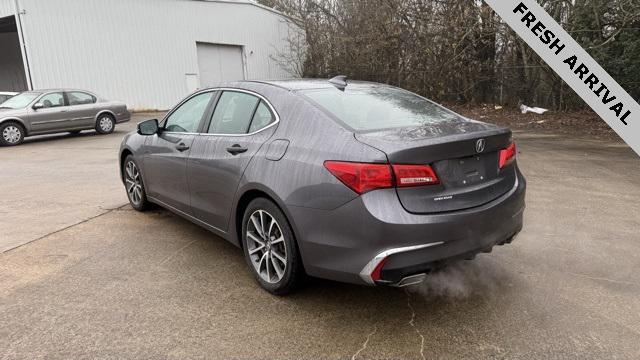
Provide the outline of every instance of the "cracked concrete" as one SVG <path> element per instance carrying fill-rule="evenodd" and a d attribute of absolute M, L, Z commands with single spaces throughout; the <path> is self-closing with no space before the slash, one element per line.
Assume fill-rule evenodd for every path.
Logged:
<path fill-rule="evenodd" d="M 420 340 L 420 350 L 419 352 L 422 359 L 423 360 L 425 360 L 424 349 L 425 339 L 421 332 L 420 331 L 416 326 L 415 322 L 416 314 L 415 310 L 411 303 L 411 295 L 408 290 L 404 290 L 407 296 L 407 305 L 409 309 L 411 312 L 411 317 L 409 322 L 408 323 L 415 331 L 418 336 L 419 336 Z"/>
<path fill-rule="evenodd" d="M 362 352 L 367 349 L 367 347 L 371 338 L 372 337 L 377 333 L 377 329 L 378 329 L 377 325 L 378 324 L 374 325 L 374 329 L 371 333 L 367 334 L 365 341 L 362 346 L 355 354 L 351 356 L 351 360 L 353 360 L 357 359 L 361 352 Z"/>
<path fill-rule="evenodd" d="M 0 149 L 1 179 L 5 196 L 0 202 L 0 248 L 15 248 L 0 255 L 0 359 L 135 358 L 162 359 L 208 358 L 215 359 L 450 359 L 475 358 L 640 359 L 640 244 L 639 239 L 640 159 L 624 145 L 517 132 L 520 149 L 519 162 L 530 183 L 524 231 L 513 245 L 501 247 L 436 278 L 437 285 L 404 290 L 363 287 L 312 279 L 300 292 L 285 298 L 274 297 L 261 290 L 250 277 L 241 251 L 206 231 L 163 210 L 141 214 L 121 205 L 127 201 L 117 173 L 116 149 L 124 132 L 136 124 L 130 123 L 111 136 L 54 136 L 32 140 L 20 147 Z"/>

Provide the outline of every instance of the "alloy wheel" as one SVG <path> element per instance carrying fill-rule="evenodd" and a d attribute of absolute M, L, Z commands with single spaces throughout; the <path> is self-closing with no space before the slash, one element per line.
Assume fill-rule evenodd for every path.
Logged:
<path fill-rule="evenodd" d="M 280 226 L 274 217 L 264 210 L 256 210 L 250 217 L 246 228 L 247 248 L 252 265 L 261 278 L 268 283 L 277 283 L 284 277 L 287 265 L 287 253 L 285 241 Z"/>
<path fill-rule="evenodd" d="M 106 116 L 105 116 L 101 118 L 99 122 L 100 129 L 104 132 L 108 132 L 112 130 L 113 126 L 113 121 L 110 117 Z"/>
<path fill-rule="evenodd" d="M 2 133 L 3 138 L 7 143 L 11 144 L 15 144 L 17 143 L 21 140 L 22 136 L 22 132 L 17 126 L 13 125 L 8 125 L 10 126 L 5 127 Z"/>
<path fill-rule="evenodd" d="M 142 188 L 142 184 L 139 170 L 138 170 L 136 165 L 133 161 L 129 161 L 126 166 L 125 171 L 125 176 L 127 192 L 129 198 L 136 206 L 141 204 L 143 192 Z"/>

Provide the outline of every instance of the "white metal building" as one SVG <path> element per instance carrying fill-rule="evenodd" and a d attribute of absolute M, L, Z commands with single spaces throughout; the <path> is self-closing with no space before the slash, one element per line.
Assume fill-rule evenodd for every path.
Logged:
<path fill-rule="evenodd" d="M 0 91 L 16 91 L 47 88 L 81 88 L 93 91 L 109 99 L 125 101 L 133 109 L 167 109 L 192 91 L 224 81 L 244 79 L 275 79 L 291 77 L 275 59 L 288 49 L 288 33 L 297 29 L 290 18 L 249 0 L 0 0 Z"/>

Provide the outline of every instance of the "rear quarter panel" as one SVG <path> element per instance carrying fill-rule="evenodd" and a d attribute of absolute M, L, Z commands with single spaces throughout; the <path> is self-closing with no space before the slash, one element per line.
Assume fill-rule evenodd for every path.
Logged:
<path fill-rule="evenodd" d="M 254 157 L 248 166 L 238 188 L 235 204 L 244 193 L 254 189 L 261 190 L 271 195 L 286 213 L 297 206 L 325 210 L 333 210 L 359 196 L 349 189 L 323 167 L 326 160 L 335 160 L 369 162 L 387 162 L 386 155 L 380 151 L 357 141 L 351 132 L 343 128 L 310 103 L 294 93 L 274 87 L 257 87 L 252 90 L 262 94 L 270 101 L 278 113 L 280 120 L 277 130 Z M 271 142 L 281 142 L 288 141 L 288 146 L 284 155 L 278 160 L 267 156 Z M 239 221 L 233 214 L 232 221 Z"/>
<path fill-rule="evenodd" d="M 126 104 L 121 102 L 113 101 L 108 102 L 96 103 L 95 112 L 95 116 L 96 120 L 99 115 L 105 112 L 112 114 L 115 118 L 117 123 L 129 121 L 131 117 L 130 113 L 127 108 Z"/>

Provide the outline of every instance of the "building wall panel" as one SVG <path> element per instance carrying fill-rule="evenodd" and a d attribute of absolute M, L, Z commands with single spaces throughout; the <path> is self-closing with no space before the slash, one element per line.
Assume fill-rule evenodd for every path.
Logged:
<path fill-rule="evenodd" d="M 0 17 L 4 17 L 14 15 L 15 11 L 14 0 L 0 0 Z"/>
<path fill-rule="evenodd" d="M 243 46 L 247 79 L 283 78 L 291 76 L 271 58 L 286 48 L 286 35 L 292 25 L 288 19 L 276 13 L 248 3 L 236 3 L 219 1 L 161 0 L 19 0 L 20 7 L 25 10 L 22 21 L 34 88 L 69 87 L 85 88 L 94 91 L 107 98 L 126 101 L 133 109 L 167 109 L 187 95 L 193 74 L 199 74 L 196 42 Z"/>

